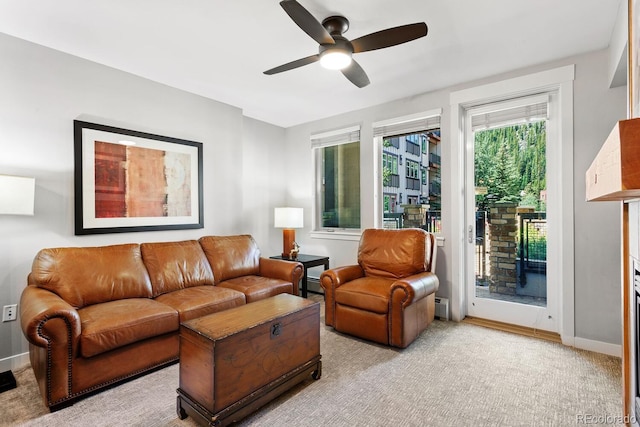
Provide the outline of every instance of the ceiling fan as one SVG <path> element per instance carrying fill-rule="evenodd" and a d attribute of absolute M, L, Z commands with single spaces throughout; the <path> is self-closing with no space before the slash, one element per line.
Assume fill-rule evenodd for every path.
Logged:
<path fill-rule="evenodd" d="M 394 46 L 426 36 L 428 31 L 427 25 L 423 22 L 395 27 L 369 34 L 350 41 L 342 35 L 349 29 L 349 22 L 344 16 L 332 16 L 325 19 L 320 23 L 299 3 L 295 0 L 284 0 L 279 3 L 285 11 L 298 26 L 319 44 L 319 53 L 287 63 L 264 72 L 264 74 L 270 75 L 290 70 L 319 61 L 325 68 L 341 70 L 344 76 L 359 88 L 367 86 L 370 82 L 368 76 L 359 64 L 352 58 L 353 54 Z"/>

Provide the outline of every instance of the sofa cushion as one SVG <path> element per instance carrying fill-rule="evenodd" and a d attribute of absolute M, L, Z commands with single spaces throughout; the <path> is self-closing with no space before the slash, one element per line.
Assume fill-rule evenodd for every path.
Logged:
<path fill-rule="evenodd" d="M 253 302 L 283 293 L 293 294 L 293 290 L 292 283 L 287 281 L 265 277 L 252 275 L 248 275 L 226 280 L 218 284 L 217 287 L 222 287 L 236 290 L 243 293 L 246 297 L 246 302 L 249 303 Z"/>
<path fill-rule="evenodd" d="M 420 228 L 395 230 L 385 229 L 368 229 L 363 232 L 361 237 L 358 254 L 358 262 L 364 270 L 366 276 L 377 276 L 393 278 L 401 278 L 429 270 L 427 255 L 431 253 L 431 240 L 427 238 L 427 233 Z"/>
<path fill-rule="evenodd" d="M 243 293 L 229 289 L 216 286 L 196 286 L 164 294 L 156 298 L 156 301 L 171 307 L 179 313 L 180 322 L 182 322 L 245 304 L 245 296 Z"/>
<path fill-rule="evenodd" d="M 29 283 L 46 289 L 55 293 L 72 306 L 76 308 L 81 308 L 89 305 L 127 298 L 149 298 L 152 294 L 151 283 L 142 259 L 139 244 L 123 244 L 100 247 L 52 248 L 40 250 L 33 262 Z"/>
<path fill-rule="evenodd" d="M 213 271 L 215 284 L 231 279 L 247 275 L 259 275 L 260 251 L 254 239 L 249 235 L 236 235 L 234 236 L 206 236 L 199 239 L 201 245 L 210 264 Z"/>
<path fill-rule="evenodd" d="M 179 330 L 179 318 L 176 310 L 168 306 L 150 299 L 142 299 L 132 298 L 92 305 L 78 310 L 81 322 L 80 353 L 83 357 L 89 357 L 149 338 Z"/>
<path fill-rule="evenodd" d="M 154 297 L 165 293 L 196 286 L 213 285 L 213 274 L 200 244 L 194 240 L 171 242 L 149 243 L 141 243 L 141 252 L 144 263 L 149 273 Z"/>
<path fill-rule="evenodd" d="M 357 308 L 367 311 L 383 314 L 389 312 L 389 303 L 391 284 L 396 280 L 382 277 L 363 277 L 346 283 L 335 290 L 335 303 Z"/>

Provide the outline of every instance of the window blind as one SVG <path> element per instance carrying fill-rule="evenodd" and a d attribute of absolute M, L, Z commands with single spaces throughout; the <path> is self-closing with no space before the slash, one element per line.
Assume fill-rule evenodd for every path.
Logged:
<path fill-rule="evenodd" d="M 473 131 L 482 130 L 524 123 L 546 120 L 548 117 L 548 95 L 539 95 L 530 97 L 516 99 L 492 105 L 490 110 L 484 111 L 486 108 L 479 107 L 471 110 L 471 127 Z"/>
<path fill-rule="evenodd" d="M 435 114 L 432 112 L 427 115 L 418 116 L 402 117 L 397 118 L 374 123 L 373 132 L 373 137 L 383 137 L 404 135 L 432 129 L 440 128 L 441 117 L 439 112 Z"/>
<path fill-rule="evenodd" d="M 310 135 L 312 148 L 318 148 L 360 141 L 360 126 L 355 126 L 347 128 Z"/>

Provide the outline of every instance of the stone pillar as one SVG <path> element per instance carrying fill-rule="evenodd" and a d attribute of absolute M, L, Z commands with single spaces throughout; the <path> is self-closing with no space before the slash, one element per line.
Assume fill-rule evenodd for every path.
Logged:
<path fill-rule="evenodd" d="M 402 205 L 403 211 L 403 228 L 419 228 L 426 224 L 426 215 L 430 205 L 421 204 L 423 205 Z"/>
<path fill-rule="evenodd" d="M 516 263 L 517 249 L 517 221 L 516 212 L 517 204 L 512 202 L 496 202 L 490 206 L 489 213 L 490 266 L 490 292 L 512 295 L 516 295 L 517 277 Z"/>

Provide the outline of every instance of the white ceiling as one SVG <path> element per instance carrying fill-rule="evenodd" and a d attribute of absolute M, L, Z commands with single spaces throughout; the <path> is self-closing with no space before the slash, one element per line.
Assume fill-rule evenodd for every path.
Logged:
<path fill-rule="evenodd" d="M 337 71 L 325 70 L 317 63 L 272 76 L 263 75 L 264 70 L 317 53 L 317 44 L 291 21 L 276 0 L 0 0 L 0 32 L 21 38 L 241 108 L 246 116 L 286 127 L 525 67 L 607 47 L 613 31 L 620 0 L 299 0 L 319 21 L 331 15 L 344 15 L 352 24 L 344 36 L 351 39 L 390 27 L 423 21 L 430 27 L 428 36 L 402 45 L 354 55 L 369 77 L 372 84 L 359 90 Z"/>

